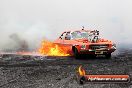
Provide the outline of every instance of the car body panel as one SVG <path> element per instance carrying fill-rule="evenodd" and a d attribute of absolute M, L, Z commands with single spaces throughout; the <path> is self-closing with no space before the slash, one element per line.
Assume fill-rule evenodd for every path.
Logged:
<path fill-rule="evenodd" d="M 116 50 L 116 46 L 113 46 L 114 43 L 112 41 L 100 38 L 101 39 L 99 39 L 95 42 L 91 42 L 90 39 L 86 38 L 81 38 L 73 39 L 72 40 L 70 33 L 77 32 L 75 31 L 66 31 L 68 32 L 63 32 L 60 37 L 56 40 L 53 42 L 61 46 L 66 47 L 68 48 L 70 53 L 73 54 L 73 50 L 72 49 L 73 47 L 77 48 L 78 52 L 78 53 L 83 54 L 106 54 L 114 52 Z M 81 33 L 84 32 L 88 32 L 90 36 L 90 33 L 98 32 L 99 31 L 83 30 L 78 30 L 76 31 Z M 71 39 L 68 39 L 67 35 L 71 37 L 68 37 L 71 38 Z"/>

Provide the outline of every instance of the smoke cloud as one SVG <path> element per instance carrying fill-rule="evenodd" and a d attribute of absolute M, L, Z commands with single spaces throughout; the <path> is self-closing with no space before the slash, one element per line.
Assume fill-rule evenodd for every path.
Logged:
<path fill-rule="evenodd" d="M 132 38 L 131 40 L 132 34 L 132 9 L 131 11 L 132 5 L 131 6 L 132 1 L 130 0 L 79 0 L 0 0 L 0 49 L 13 49 L 17 47 L 18 50 L 22 45 L 21 44 L 22 42 L 31 50 L 34 50 L 38 48 L 40 44 L 41 41 L 46 38 L 47 39 L 52 40 L 52 41 L 59 37 L 60 34 L 65 30 L 70 30 L 81 29 L 83 25 L 86 28 L 95 30 L 99 30 L 102 37 L 109 39 L 113 41 L 119 45 L 124 44 L 131 44 L 132 42 Z M 13 34 L 13 38 L 11 37 Z"/>

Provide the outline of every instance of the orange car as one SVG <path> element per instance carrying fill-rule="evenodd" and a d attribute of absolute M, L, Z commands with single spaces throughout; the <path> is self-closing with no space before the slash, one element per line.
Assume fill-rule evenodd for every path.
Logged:
<path fill-rule="evenodd" d="M 116 49 L 116 45 L 111 41 L 100 38 L 99 33 L 100 32 L 96 30 L 90 31 L 92 30 L 87 30 L 81 29 L 83 30 L 69 31 L 63 32 L 60 37 L 56 40 L 55 41 L 54 43 L 61 45 L 67 46 L 71 48 L 68 49 L 72 52 L 75 57 L 75 58 L 79 58 L 80 56 L 80 55 L 84 54 L 88 54 L 91 55 L 91 54 L 96 56 L 97 55 L 104 55 L 108 58 L 112 57 L 111 56 L 111 53 L 115 51 Z"/>

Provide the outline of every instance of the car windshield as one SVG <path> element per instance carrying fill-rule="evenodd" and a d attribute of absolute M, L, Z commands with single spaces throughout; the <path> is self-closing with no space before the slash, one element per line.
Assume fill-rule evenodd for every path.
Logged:
<path fill-rule="evenodd" d="M 100 39 L 100 37 L 99 36 L 92 33 L 84 32 L 76 31 L 70 34 L 72 34 L 72 39 L 80 39 L 85 38 L 89 40 L 90 41 L 96 41 Z"/>
<path fill-rule="evenodd" d="M 89 37 L 87 36 L 89 36 L 87 32 L 83 32 L 77 31 L 72 33 L 72 38 L 74 39 L 87 38 Z"/>

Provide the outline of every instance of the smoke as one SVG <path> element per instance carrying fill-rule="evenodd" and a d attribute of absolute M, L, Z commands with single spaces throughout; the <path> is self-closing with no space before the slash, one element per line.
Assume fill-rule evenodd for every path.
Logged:
<path fill-rule="evenodd" d="M 26 26 L 22 24 L 14 23 L 10 23 L 9 21 L 9 23 L 3 26 L 3 27 L 1 25 L 1 29 L 3 28 L 4 30 L 1 30 L 0 34 L 0 38 L 1 36 L 0 41 L 1 41 L 0 46 L 0 48 L 1 50 L 14 51 L 12 50 L 17 51 L 24 51 L 22 50 L 26 51 L 37 50 L 40 46 L 41 41 L 45 39 L 53 40 L 51 39 L 50 38 L 50 31 L 46 31 L 45 32 L 46 28 L 43 24 L 42 26 L 42 23 L 37 23 L 27 26 L 26 24 Z"/>
<path fill-rule="evenodd" d="M 12 41 L 13 39 L 16 44 L 15 48 L 17 49 L 15 50 L 22 51 L 28 51 L 28 46 L 29 48 L 27 41 L 26 40 L 22 40 L 17 34 L 12 34 L 11 36 L 10 34 L 10 39 L 11 37 Z"/>
<path fill-rule="evenodd" d="M 38 48 L 40 44 L 41 41 L 46 38 L 47 39 L 52 40 L 52 41 L 59 37 L 59 36 L 63 31 L 68 30 L 70 30 L 81 29 L 83 25 L 85 28 L 99 30 L 102 37 L 109 39 L 120 45 L 124 43 L 127 44 L 131 44 L 132 42 L 131 36 L 132 30 L 132 9 L 131 11 L 132 5 L 131 6 L 132 1 L 130 0 L 100 0 L 102 1 L 96 0 L 56 0 L 58 1 L 52 0 L 1 0 L 0 3 L 0 49 L 13 49 L 17 47 L 18 50 L 22 45 L 21 44 L 22 41 L 25 41 L 27 46 L 29 50 L 34 50 Z M 15 37 L 11 38 L 10 36 L 15 34 Z M 19 39 L 14 39 L 17 38 Z"/>

